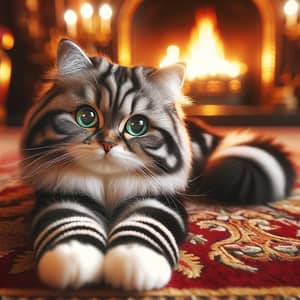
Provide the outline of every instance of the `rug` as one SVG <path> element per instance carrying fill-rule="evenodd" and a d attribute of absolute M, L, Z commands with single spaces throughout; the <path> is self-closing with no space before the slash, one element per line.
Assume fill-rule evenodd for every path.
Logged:
<path fill-rule="evenodd" d="M 207 203 L 190 203 L 189 208 L 189 236 L 180 251 L 181 257 L 170 282 L 165 288 L 143 293 L 127 293 L 102 286 L 82 289 L 78 291 L 58 292 L 44 286 L 38 279 L 34 268 L 33 255 L 30 239 L 30 216 L 34 201 L 34 197 L 31 189 L 20 182 L 15 173 L 19 154 L 10 150 L 0 155 L 0 295 L 5 299 L 40 299 L 52 297 L 63 297 L 91 299 L 231 299 L 300 299 L 300 180 L 291 198 L 268 205 L 241 207 L 236 206 L 230 207 Z"/>

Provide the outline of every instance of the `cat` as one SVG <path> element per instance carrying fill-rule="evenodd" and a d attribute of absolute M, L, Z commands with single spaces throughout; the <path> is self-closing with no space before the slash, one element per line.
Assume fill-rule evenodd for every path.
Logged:
<path fill-rule="evenodd" d="M 290 194 L 295 177 L 295 172 L 288 155 L 281 146 L 269 139 L 246 132 L 233 133 L 225 136 L 214 133 L 203 124 L 186 119 L 180 106 L 184 98 L 181 92 L 185 73 L 184 65 L 177 64 L 159 69 L 140 66 L 126 67 L 115 64 L 102 57 L 88 57 L 78 45 L 66 38 L 59 42 L 57 53 L 57 70 L 50 87 L 30 110 L 25 120 L 22 138 L 22 152 L 24 157 L 21 167 L 23 180 L 34 188 L 36 201 L 32 224 L 33 245 L 39 278 L 46 284 L 57 289 L 76 288 L 105 281 L 110 286 L 127 290 L 148 290 L 163 287 L 168 283 L 179 258 L 179 248 L 187 234 L 187 213 L 182 199 L 185 194 L 194 195 L 204 194 L 210 198 L 229 204 L 253 204 L 279 200 Z"/>

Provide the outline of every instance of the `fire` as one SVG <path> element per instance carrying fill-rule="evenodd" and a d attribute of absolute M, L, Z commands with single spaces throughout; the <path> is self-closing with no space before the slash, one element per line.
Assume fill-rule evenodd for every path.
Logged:
<path fill-rule="evenodd" d="M 186 63 L 187 71 L 187 79 L 192 80 L 198 78 L 213 77 L 217 76 L 222 77 L 235 78 L 246 72 L 246 65 L 237 61 L 230 61 L 225 58 L 225 53 L 223 43 L 218 32 L 216 15 L 214 10 L 210 8 L 205 9 L 201 10 L 196 14 L 196 24 L 191 33 L 191 36 L 187 51 L 180 59 L 179 54 L 179 47 L 177 51 L 177 57 L 174 53 L 174 44 L 171 49 L 169 45 L 167 49 L 167 54 L 160 64 L 161 67 L 169 64 L 175 63 L 177 61 L 182 61 Z"/>

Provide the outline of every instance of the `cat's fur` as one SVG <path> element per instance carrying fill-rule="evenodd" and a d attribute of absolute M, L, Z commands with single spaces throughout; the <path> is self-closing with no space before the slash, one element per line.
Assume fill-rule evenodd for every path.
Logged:
<path fill-rule="evenodd" d="M 103 280 L 110 285 L 130 290 L 142 290 L 162 287 L 168 282 L 179 257 L 179 246 L 185 239 L 187 216 L 181 199 L 182 194 L 203 194 L 224 202 L 248 204 L 282 199 L 290 193 L 295 176 L 293 168 L 286 153 L 275 143 L 247 132 L 231 134 L 225 137 L 211 132 L 203 125 L 184 120 L 179 104 L 182 97 L 181 91 L 184 75 L 184 67 L 179 64 L 158 70 L 140 66 L 132 68 L 116 65 L 103 58 L 89 58 L 75 43 L 63 39 L 58 46 L 57 72 L 52 85 L 42 98 L 30 111 L 25 122 L 22 146 L 24 157 L 22 172 L 24 180 L 36 190 L 36 205 L 33 221 L 34 248 L 39 276 L 47 284 L 56 288 L 77 287 Z M 87 128 L 85 123 L 96 117 L 96 123 Z"/>

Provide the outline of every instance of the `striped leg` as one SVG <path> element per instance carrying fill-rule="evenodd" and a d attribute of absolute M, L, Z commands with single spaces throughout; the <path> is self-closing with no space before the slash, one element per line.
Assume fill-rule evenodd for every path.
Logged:
<path fill-rule="evenodd" d="M 109 233 L 108 244 L 108 251 L 105 256 L 104 261 L 104 278 L 106 282 L 114 287 L 119 287 L 128 290 L 147 290 L 164 286 L 170 279 L 172 272 L 179 258 L 179 252 L 178 247 L 183 241 L 185 237 L 186 227 L 186 213 L 181 203 L 161 197 L 157 198 L 135 199 L 131 204 L 126 203 L 123 208 L 119 209 L 116 214 L 117 220 Z"/>
<path fill-rule="evenodd" d="M 42 208 L 37 209 L 33 223 L 33 228 L 34 248 L 39 277 L 46 284 L 56 288 L 63 288 L 70 287 L 77 288 L 89 283 L 95 283 L 101 281 L 103 265 L 102 267 L 104 253 L 106 245 L 106 235 L 104 214 L 100 212 L 102 208 L 97 206 L 97 210 L 92 210 L 85 205 L 72 201 L 65 200 L 62 202 L 54 202 Z"/>

